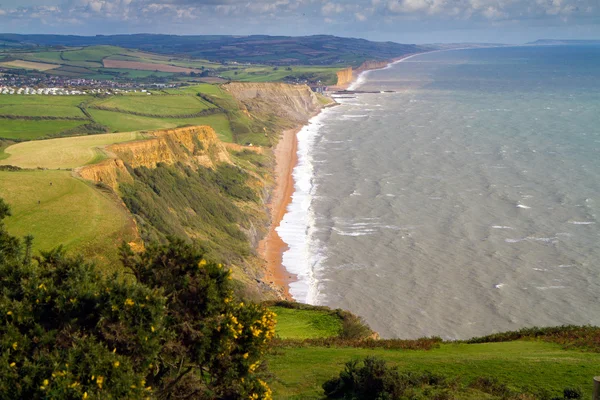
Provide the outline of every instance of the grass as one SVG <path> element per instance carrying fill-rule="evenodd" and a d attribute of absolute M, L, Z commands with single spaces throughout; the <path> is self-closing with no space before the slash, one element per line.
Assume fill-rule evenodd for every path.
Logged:
<path fill-rule="evenodd" d="M 168 116 L 185 115 L 193 114 L 214 107 L 213 105 L 196 96 L 174 95 L 151 95 L 153 96 L 146 95 L 142 96 L 136 95 L 114 96 L 103 101 L 94 103 L 94 106 L 99 106 L 113 109 L 125 112 L 140 112 L 146 114 L 151 114 Z"/>
<path fill-rule="evenodd" d="M 80 50 L 68 51 L 62 51 L 62 59 L 70 61 L 77 61 L 100 62 L 106 57 L 116 54 L 126 53 L 129 51 L 120 47 L 99 45 L 101 46 L 92 46 L 84 48 Z"/>
<path fill-rule="evenodd" d="M 39 139 L 58 134 L 62 131 L 80 126 L 88 122 L 89 121 L 55 120 L 22 120 L 0 119 L 0 138 L 19 140 L 32 140 Z"/>
<path fill-rule="evenodd" d="M 90 100 L 92 96 L 57 96 L 37 95 L 33 96 L 4 95 L 0 95 L 0 115 L 35 116 L 74 117 L 86 117 L 77 106 L 81 103 Z"/>
<path fill-rule="evenodd" d="M 99 148 L 111 144 L 135 140 L 143 138 L 141 134 L 133 132 L 125 132 L 65 138 L 52 139 L 41 141 L 33 141 L 15 144 L 3 150 L 9 157 L 0 163 L 17 166 L 23 168 L 34 168 L 61 169 L 73 168 L 100 161 L 107 156 Z"/>
<path fill-rule="evenodd" d="M 58 67 L 58 65 L 45 63 L 35 62 L 20 60 L 11 61 L 2 63 L 0 63 L 1 67 L 22 69 L 44 71 L 50 70 Z"/>
<path fill-rule="evenodd" d="M 166 72 L 142 70 L 138 70 L 119 68 L 103 68 L 96 71 L 102 73 L 118 73 L 120 76 L 133 79 L 152 77 L 172 77 L 175 73 Z"/>
<path fill-rule="evenodd" d="M 325 84 L 333 84 L 337 81 L 336 72 L 341 68 L 337 67 L 303 66 L 292 66 L 290 71 L 283 66 L 276 69 L 270 66 L 252 67 L 239 70 L 229 71 L 223 72 L 219 75 L 236 81 L 249 82 L 258 82 L 281 81 L 286 78 L 297 79 L 309 78 L 312 80 L 320 80 Z"/>
<path fill-rule="evenodd" d="M 317 311 L 287 308 L 283 307 L 270 307 L 277 315 L 276 335 L 282 339 L 307 339 L 333 337 L 340 334 L 342 327 L 342 322 L 340 318 L 326 311 Z"/>
<path fill-rule="evenodd" d="M 118 247 L 123 240 L 130 241 L 135 239 L 135 225 L 124 207 L 109 194 L 96 189 L 90 184 L 82 180 L 72 177 L 70 171 L 20 171 L 14 172 L 0 171 L 0 196 L 11 206 L 12 216 L 5 220 L 9 233 L 18 236 L 33 234 L 35 238 L 33 247 L 37 250 L 49 250 L 61 244 L 69 251 L 78 252 L 93 259 L 106 268 L 115 270 L 118 263 Z"/>
<path fill-rule="evenodd" d="M 201 93 L 209 95 L 222 95 L 223 91 L 221 89 L 218 85 L 206 84 L 200 84 L 196 85 L 186 86 L 180 88 L 174 89 L 169 89 L 165 90 L 166 93 L 173 94 L 179 94 L 196 95 L 197 93 Z"/>
<path fill-rule="evenodd" d="M 600 354 L 566 350 L 555 344 L 535 341 L 515 341 L 503 343 L 468 344 L 443 344 L 439 348 L 427 351 L 313 347 L 278 348 L 268 358 L 269 369 L 275 375 L 269 382 L 277 399 L 323 399 L 322 383 L 331 378 L 338 375 L 345 362 L 354 359 L 361 359 L 367 356 L 378 356 L 395 365 L 402 371 L 427 371 L 452 377 L 458 377 L 467 382 L 481 376 L 497 378 L 501 382 L 507 383 L 512 389 L 534 391 L 549 390 L 555 395 L 560 395 L 564 387 L 581 387 L 587 399 L 591 397 L 592 385 L 592 377 L 598 374 L 598 365 L 600 361 Z"/>
<path fill-rule="evenodd" d="M 109 111 L 89 109 L 89 112 L 98 123 L 108 126 L 112 131 L 121 132 L 140 130 L 153 130 L 174 128 L 189 125 L 207 125 L 212 127 L 217 133 L 222 140 L 231 142 L 233 137 L 227 117 L 223 114 L 216 114 L 207 116 L 192 118 L 159 118 L 145 117 Z"/>

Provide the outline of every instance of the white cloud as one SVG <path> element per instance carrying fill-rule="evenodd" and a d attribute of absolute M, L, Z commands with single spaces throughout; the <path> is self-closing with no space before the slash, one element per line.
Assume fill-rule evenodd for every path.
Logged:
<path fill-rule="evenodd" d="M 344 6 L 338 3 L 328 2 L 321 9 L 321 13 L 324 15 L 332 15 L 342 13 L 344 10 Z"/>
<path fill-rule="evenodd" d="M 367 20 L 367 17 L 363 14 L 359 12 L 357 12 L 354 14 L 356 19 L 357 20 L 362 22 Z"/>

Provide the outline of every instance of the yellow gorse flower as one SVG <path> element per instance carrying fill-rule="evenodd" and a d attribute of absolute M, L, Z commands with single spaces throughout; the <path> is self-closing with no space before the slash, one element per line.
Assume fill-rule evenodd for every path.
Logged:
<path fill-rule="evenodd" d="M 127 306 L 132 306 L 136 303 L 132 300 L 133 299 L 127 298 L 124 303 L 126 307 Z"/>

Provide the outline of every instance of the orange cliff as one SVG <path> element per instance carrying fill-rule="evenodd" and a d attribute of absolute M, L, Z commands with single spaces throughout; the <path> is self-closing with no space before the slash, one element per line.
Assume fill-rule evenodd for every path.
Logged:
<path fill-rule="evenodd" d="M 337 76 L 337 81 L 336 86 L 344 86 L 350 84 L 353 80 L 353 71 L 352 67 L 349 67 L 342 70 L 336 72 Z"/>
<path fill-rule="evenodd" d="M 190 127 L 155 131 L 151 132 L 152 137 L 138 141 L 114 144 L 106 147 L 106 151 L 110 158 L 97 164 L 85 166 L 76 169 L 75 173 L 85 179 L 106 184 L 116 191 L 119 183 L 131 183 L 133 180 L 125 164 L 135 168 L 142 166 L 152 168 L 159 163 L 163 163 L 171 165 L 180 162 L 193 168 L 200 165 L 210 168 L 221 162 L 231 163 L 228 151 L 218 138 L 216 133 L 210 126 L 196 126 Z"/>

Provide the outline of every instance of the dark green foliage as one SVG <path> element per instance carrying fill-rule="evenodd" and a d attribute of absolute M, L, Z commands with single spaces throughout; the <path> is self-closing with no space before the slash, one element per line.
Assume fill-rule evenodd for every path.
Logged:
<path fill-rule="evenodd" d="M 442 398 L 443 389 L 449 387 L 445 377 L 428 372 L 416 373 L 409 372 L 400 374 L 396 368 L 388 367 L 384 360 L 373 357 L 366 357 L 361 367 L 357 360 L 346 363 L 345 369 L 339 374 L 339 378 L 334 378 L 324 383 L 323 387 L 326 397 L 334 399 L 379 400 L 388 400 L 413 397 L 405 395 L 413 395 L 413 388 L 426 388 L 427 398 Z"/>
<path fill-rule="evenodd" d="M 514 331 L 504 332 L 476 338 L 469 339 L 466 343 L 476 343 L 499 342 L 511 341 L 524 339 L 537 340 L 541 340 L 560 344 L 566 348 L 578 348 L 589 351 L 600 352 L 600 327 L 590 326 L 584 326 L 566 325 L 564 326 L 540 328 L 536 327 L 528 328 L 524 328 L 518 331 Z"/>
<path fill-rule="evenodd" d="M 565 388 L 563 391 L 563 395 L 564 399 L 579 399 L 583 398 L 583 394 L 581 389 L 579 388 Z"/>
<path fill-rule="evenodd" d="M 248 224 L 247 218 L 232 201 L 230 192 L 239 196 L 252 197 L 246 189 L 242 182 L 246 176 L 231 167 L 220 167 L 215 171 L 201 167 L 197 171 L 180 164 L 171 166 L 159 163 L 155 169 L 141 167 L 131 171 L 135 181 L 133 184 L 121 184 L 120 189 L 124 202 L 137 219 L 143 238 L 146 242 L 160 241 L 165 243 L 168 236 L 188 239 L 194 237 L 207 253 L 208 257 L 220 262 L 240 261 L 252 252 L 247 238 L 240 228 Z"/>
<path fill-rule="evenodd" d="M 249 175 L 240 168 L 231 165 L 223 164 L 218 167 L 213 176 L 213 181 L 227 194 L 237 199 L 249 201 L 257 201 L 258 197 L 254 191 L 249 187 L 246 184 Z"/>
<path fill-rule="evenodd" d="M 154 374 L 148 378 L 148 382 L 160 388 L 156 393 L 159 398 L 184 397 L 237 399 L 243 393 L 258 393 L 264 395 L 269 392 L 268 387 L 254 377 L 253 372 L 259 365 L 267 344 L 274 334 L 274 324 L 273 315 L 260 306 L 235 303 L 229 282 L 231 278 L 230 271 L 218 264 L 206 261 L 201 253 L 180 240 L 175 240 L 164 246 L 152 245 L 142 255 L 136 255 L 126 246 L 122 248 L 124 264 L 142 284 L 155 290 L 162 290 L 167 300 L 165 315 L 165 324 L 168 331 Z"/>
<path fill-rule="evenodd" d="M 234 302 L 230 285 L 230 272 L 221 265 L 206 261 L 201 252 L 179 240 L 175 240 L 164 246 L 152 245 L 142 254 L 134 254 L 126 244 L 122 248 L 123 263 L 136 279 L 115 275 L 107 277 L 81 258 L 67 257 L 61 248 L 31 258 L 32 237 L 27 237 L 24 243 L 6 233 L 1 219 L 11 214 L 8 207 L 0 198 L 0 399 L 138 399 L 147 398 L 166 399 L 183 398 L 206 399 L 270 399 L 270 388 L 255 373 L 274 334 L 274 315 L 260 306 Z"/>
<path fill-rule="evenodd" d="M 24 246 L 15 238 L 8 235 L 0 224 L 0 392 L 5 399 L 44 398 L 77 399 L 86 398 L 142 398 L 150 393 L 143 381 L 162 344 L 164 299 L 159 290 L 152 290 L 139 284 L 127 282 L 117 276 L 106 278 L 91 265 L 80 258 L 68 258 L 60 248 L 43 254 L 31 262 L 31 237 L 26 238 Z M 7 206 L 0 199 L 0 220 L 7 215 Z"/>

